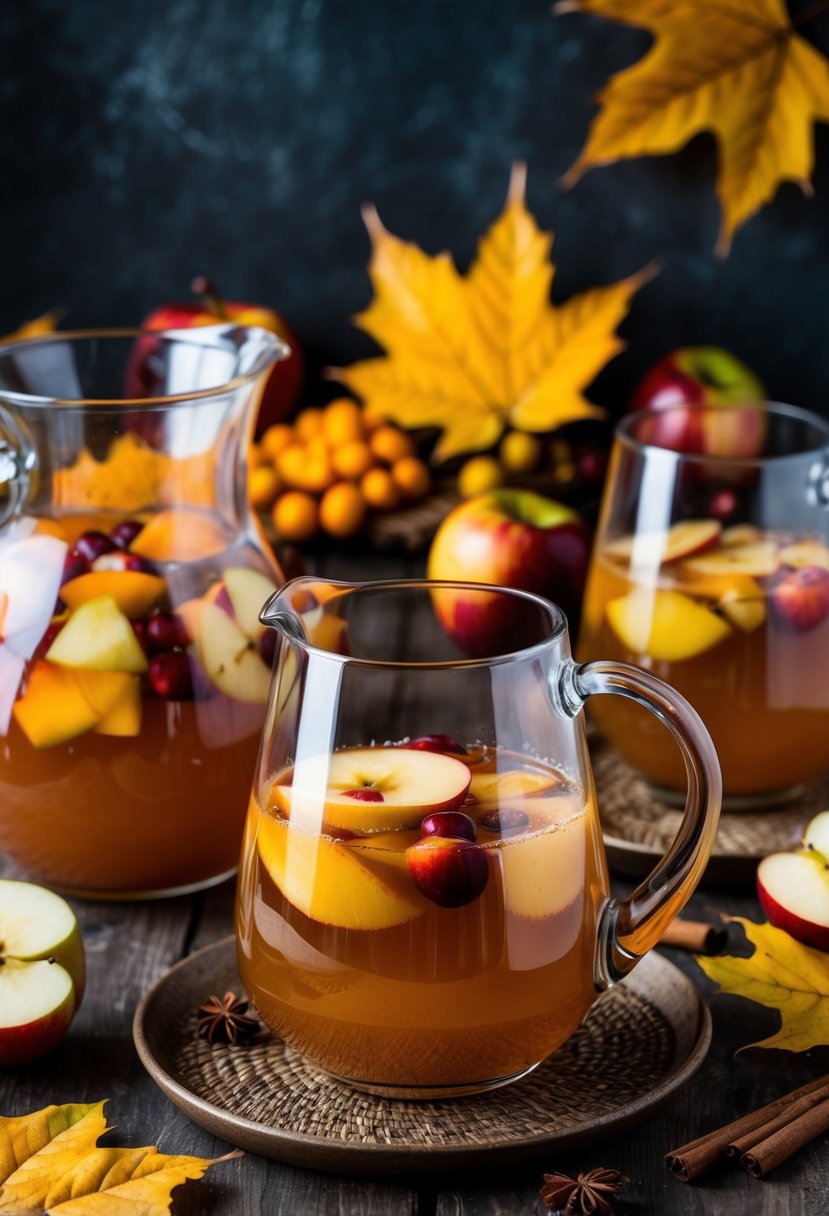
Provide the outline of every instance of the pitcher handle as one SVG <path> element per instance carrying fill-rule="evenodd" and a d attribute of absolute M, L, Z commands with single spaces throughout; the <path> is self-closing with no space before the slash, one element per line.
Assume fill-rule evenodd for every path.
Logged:
<path fill-rule="evenodd" d="M 675 840 L 650 875 L 625 900 L 608 899 L 600 919 L 595 968 L 596 986 L 603 990 L 626 975 L 646 952 L 658 943 L 668 924 L 679 914 L 702 876 L 715 842 L 722 794 L 721 772 L 713 743 L 699 715 L 681 694 L 649 673 L 626 663 L 602 660 L 578 664 L 569 661 L 562 666 L 557 689 L 559 710 L 574 717 L 591 695 L 618 694 L 646 707 L 670 730 L 679 745 L 685 765 L 688 786 L 684 814 Z"/>
<path fill-rule="evenodd" d="M 5 406 L 0 403 L 0 487 L 5 487 L 5 500 L 0 499 L 0 529 L 18 516 L 27 498 L 31 472 L 35 462 L 35 454 L 17 417 Z"/>

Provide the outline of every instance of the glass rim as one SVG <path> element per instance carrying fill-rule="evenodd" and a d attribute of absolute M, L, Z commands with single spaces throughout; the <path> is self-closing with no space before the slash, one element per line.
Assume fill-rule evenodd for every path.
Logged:
<path fill-rule="evenodd" d="M 265 604 L 260 614 L 261 622 L 283 634 L 315 655 L 343 666 L 406 671 L 443 671 L 455 669 L 489 668 L 508 664 L 540 655 L 565 636 L 568 626 L 566 615 L 558 605 L 537 593 L 499 585 L 460 580 L 441 580 L 424 578 L 371 580 L 353 583 L 343 580 L 332 580 L 312 575 L 300 575 L 283 584 Z M 341 654 L 316 646 L 306 638 L 292 633 L 287 634 L 265 618 L 268 606 L 278 600 L 285 592 L 304 584 L 321 584 L 339 591 L 356 595 L 377 592 L 409 591 L 462 590 L 499 594 L 536 605 L 550 620 L 550 633 L 528 646 L 482 658 L 471 657 L 442 660 L 408 661 L 390 659 L 377 659 Z M 337 596 L 332 596 L 319 606 L 324 609 Z M 284 615 L 296 615 L 292 610 Z"/>
<path fill-rule="evenodd" d="M 628 413 L 618 420 L 614 428 L 613 440 L 640 453 L 663 453 L 674 460 L 725 466 L 757 467 L 789 460 L 799 460 L 811 456 L 829 447 L 829 422 L 820 415 L 801 407 L 774 401 L 746 401 L 721 404 L 699 403 L 676 404 L 655 409 L 651 408 Z M 795 452 L 754 456 L 729 456 L 679 451 L 637 438 L 633 432 L 641 422 L 654 419 L 660 414 L 676 414 L 680 412 L 716 413 L 761 410 L 805 423 L 822 433 L 823 438 L 812 445 Z"/>
<path fill-rule="evenodd" d="M 290 348 L 279 336 L 259 326 L 236 325 L 231 322 L 220 322 L 216 325 L 162 330 L 147 330 L 137 327 L 94 328 L 53 332 L 0 342 L 0 361 L 21 351 L 55 344 L 152 338 L 172 344 L 188 345 L 187 336 L 194 329 L 203 335 L 218 330 L 226 333 L 234 331 L 259 332 L 267 336 L 279 363 L 290 356 Z M 64 406 L 77 409 L 118 409 L 131 406 L 145 410 L 158 409 L 181 403 L 212 399 L 254 382 L 272 366 L 260 358 L 252 369 L 217 386 L 180 393 L 146 397 L 84 397 L 50 396 L 26 393 L 0 387 L 0 400 L 16 406 L 33 407 Z M 188 343 L 204 348 L 204 343 Z M 221 349 L 215 345 L 206 349 Z"/>

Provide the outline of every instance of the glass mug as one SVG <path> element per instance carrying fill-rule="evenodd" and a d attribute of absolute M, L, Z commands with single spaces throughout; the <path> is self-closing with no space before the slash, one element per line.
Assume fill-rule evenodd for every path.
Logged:
<path fill-rule="evenodd" d="M 225 325 L 151 335 L 130 331 L 54 335 L 0 347 L 0 616 L 0 848 L 34 877 L 83 897 L 134 897 L 182 892 L 220 880 L 234 870 L 270 680 L 272 635 L 258 621 L 260 606 L 282 579 L 247 507 L 244 456 L 265 376 L 288 349 L 264 330 Z"/>
<path fill-rule="evenodd" d="M 265 1022 L 312 1063 L 361 1090 L 394 1096 L 429 1097 L 472 1093 L 508 1083 L 534 1068 L 574 1032 L 598 993 L 628 973 L 687 901 L 705 867 L 718 826 L 720 779 L 715 752 L 697 714 L 677 693 L 645 672 L 616 662 L 573 663 L 562 611 L 537 595 L 475 584 L 411 581 L 348 584 L 301 577 L 287 584 L 263 609 L 262 620 L 280 632 L 271 695 L 244 838 L 236 907 L 237 954 L 242 982 Z M 647 881 L 627 900 L 611 899 L 581 710 L 588 696 L 613 692 L 644 705 L 671 730 L 686 761 L 688 804 L 677 839 Z"/>
<path fill-rule="evenodd" d="M 829 424 L 811 413 L 789 406 L 771 404 L 728 407 L 677 407 L 627 416 L 617 428 L 586 589 L 577 656 L 586 661 L 601 655 L 636 664 L 674 685 L 697 708 L 713 739 L 723 772 L 724 806 L 736 810 L 780 803 L 796 794 L 803 783 L 829 766 L 829 449 Z M 619 752 L 670 800 L 682 789 L 684 767 L 678 750 L 665 747 L 649 719 L 632 705 L 597 705 L 593 713 L 600 729 Z M 728 455 L 678 453 L 663 446 L 679 441 Z"/>

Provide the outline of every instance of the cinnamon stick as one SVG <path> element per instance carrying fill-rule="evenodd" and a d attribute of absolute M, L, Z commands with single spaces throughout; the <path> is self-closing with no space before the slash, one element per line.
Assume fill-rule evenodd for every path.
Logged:
<path fill-rule="evenodd" d="M 757 1144 L 742 1156 L 742 1163 L 751 1175 L 760 1179 L 786 1160 L 801 1148 L 829 1129 L 829 1097 L 821 1103 L 813 1107 L 792 1122 L 781 1128 Z"/>
<path fill-rule="evenodd" d="M 760 1126 L 733 1139 L 726 1149 L 726 1156 L 742 1158 L 744 1154 L 775 1133 L 793 1124 L 812 1109 L 829 1098 L 829 1084 L 819 1088 L 786 1105 L 782 1110 Z"/>
<path fill-rule="evenodd" d="M 677 918 L 670 924 L 662 935 L 659 944 L 687 950 L 696 953 L 717 954 L 725 947 L 727 940 L 727 931 L 725 927 L 703 922 L 699 922 Z"/>
<path fill-rule="evenodd" d="M 822 1077 L 805 1085 L 730 1123 L 669 1152 L 665 1158 L 666 1168 L 682 1181 L 690 1182 L 711 1168 L 723 1159 L 728 1145 L 747 1133 L 764 1126 L 802 1097 L 822 1090 L 824 1097 L 829 1098 L 829 1073 Z"/>

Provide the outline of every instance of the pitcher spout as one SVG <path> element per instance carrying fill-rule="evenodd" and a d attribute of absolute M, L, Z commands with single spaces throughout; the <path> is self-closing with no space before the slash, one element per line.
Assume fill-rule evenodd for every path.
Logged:
<path fill-rule="evenodd" d="M 259 617 L 260 622 L 279 631 L 291 641 L 325 650 L 339 649 L 328 644 L 329 629 L 325 629 L 325 622 L 334 620 L 343 625 L 336 601 L 341 601 L 347 593 L 356 589 L 358 584 L 341 581 L 330 581 L 308 576 L 301 576 L 290 581 L 273 594 L 263 607 Z"/>

